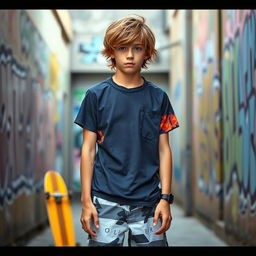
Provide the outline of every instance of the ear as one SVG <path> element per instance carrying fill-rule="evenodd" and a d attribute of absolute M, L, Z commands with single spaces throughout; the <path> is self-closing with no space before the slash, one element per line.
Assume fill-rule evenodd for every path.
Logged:
<path fill-rule="evenodd" d="M 145 61 L 149 59 L 150 57 L 148 53 L 149 52 L 145 52 L 144 59 Z"/>
<path fill-rule="evenodd" d="M 147 55 L 145 55 L 144 58 L 145 61 L 149 59 L 149 56 Z"/>

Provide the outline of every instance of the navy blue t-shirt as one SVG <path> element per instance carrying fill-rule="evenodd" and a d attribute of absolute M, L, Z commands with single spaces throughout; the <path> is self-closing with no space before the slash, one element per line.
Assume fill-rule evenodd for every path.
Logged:
<path fill-rule="evenodd" d="M 92 194 L 114 202 L 136 206 L 153 206 L 159 199 L 160 192 L 159 185 L 159 137 L 161 133 L 166 133 L 179 126 L 179 125 L 167 94 L 162 89 L 150 82 L 144 79 L 144 84 L 135 88 L 126 88 L 115 83 L 111 77 L 89 88 L 86 93 L 75 121 L 81 127 L 97 133 L 97 141 L 98 149 L 95 158 L 92 182 Z"/>

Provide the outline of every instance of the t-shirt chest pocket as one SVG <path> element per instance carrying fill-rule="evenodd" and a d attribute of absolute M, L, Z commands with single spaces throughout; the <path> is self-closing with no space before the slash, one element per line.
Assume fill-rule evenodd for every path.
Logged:
<path fill-rule="evenodd" d="M 159 134 L 160 119 L 160 115 L 159 115 L 155 112 L 143 110 L 141 110 L 140 115 L 140 120 L 141 128 L 140 126 L 141 136 L 144 138 L 148 140 L 150 140 L 157 139 Z"/>

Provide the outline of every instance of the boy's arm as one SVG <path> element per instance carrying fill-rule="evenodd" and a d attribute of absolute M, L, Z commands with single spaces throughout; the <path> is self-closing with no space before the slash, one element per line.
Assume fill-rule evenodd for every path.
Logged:
<path fill-rule="evenodd" d="M 91 187 L 93 172 L 94 160 L 96 152 L 96 144 L 97 134 L 93 132 L 83 128 L 83 142 L 81 156 L 80 176 L 81 182 L 81 192 L 82 212 L 80 220 L 82 224 L 83 229 L 92 236 L 96 236 L 95 231 L 91 229 L 90 223 L 91 219 L 93 217 L 95 226 L 98 227 L 98 215 L 96 209 L 93 204 L 91 198 Z"/>
<path fill-rule="evenodd" d="M 95 132 L 90 131 L 85 128 L 84 130 L 83 128 L 83 142 L 81 152 L 81 164 L 80 169 L 81 189 L 82 187 L 81 195 L 81 199 L 82 205 L 83 205 L 91 201 L 91 183 L 92 179 L 93 171 L 94 160 L 96 152 L 96 140 L 97 136 Z"/>
<path fill-rule="evenodd" d="M 168 133 L 165 133 L 160 135 L 159 142 L 159 156 L 160 164 L 159 171 L 161 186 L 162 194 L 170 194 L 171 192 L 172 174 L 172 154 L 171 149 L 169 144 L 169 140 Z M 153 225 L 156 225 L 160 216 L 161 216 L 162 220 L 162 226 L 154 233 L 156 234 L 160 234 L 168 230 L 169 229 L 172 218 L 169 203 L 165 200 L 161 199 L 156 208 L 153 223 Z"/>
<path fill-rule="evenodd" d="M 159 142 L 159 158 L 160 164 L 159 173 L 160 177 L 162 194 L 169 194 L 171 193 L 172 173 L 172 155 L 171 148 L 169 144 L 169 140 L 168 133 L 165 133 L 160 135 Z"/>

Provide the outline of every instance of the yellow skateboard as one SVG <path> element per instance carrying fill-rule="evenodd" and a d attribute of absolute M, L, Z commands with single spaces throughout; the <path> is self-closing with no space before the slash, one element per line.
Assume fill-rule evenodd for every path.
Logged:
<path fill-rule="evenodd" d="M 44 181 L 44 190 L 46 198 L 46 203 L 49 221 L 53 236 L 54 240 L 56 246 L 76 246 L 74 228 L 72 216 L 72 211 L 70 203 L 70 195 L 68 191 L 64 181 L 60 174 L 54 171 L 49 171 L 45 174 Z"/>

